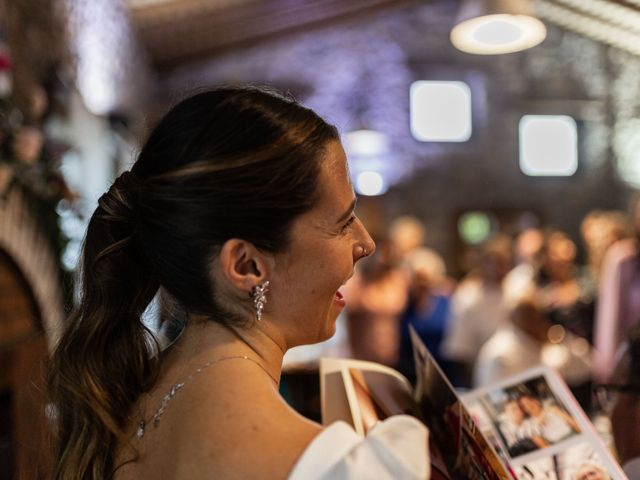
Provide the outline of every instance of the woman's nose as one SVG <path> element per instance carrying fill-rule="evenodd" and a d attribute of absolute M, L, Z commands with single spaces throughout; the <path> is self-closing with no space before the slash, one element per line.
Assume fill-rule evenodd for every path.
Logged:
<path fill-rule="evenodd" d="M 366 238 L 365 247 L 368 253 L 368 255 L 370 255 L 374 253 L 376 249 L 376 245 L 374 241 L 367 231 L 365 230 L 366 234 Z"/>
<path fill-rule="evenodd" d="M 376 248 L 375 242 L 370 235 L 365 227 L 361 223 L 363 237 L 360 241 L 356 250 L 356 260 L 370 255 L 374 253 Z"/>

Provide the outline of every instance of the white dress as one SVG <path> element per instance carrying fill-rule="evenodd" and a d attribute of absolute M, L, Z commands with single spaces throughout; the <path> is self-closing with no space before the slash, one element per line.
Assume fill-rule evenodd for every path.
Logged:
<path fill-rule="evenodd" d="M 575 433 L 567 421 L 558 414 L 552 411 L 546 411 L 544 414 L 544 421 L 541 429 L 543 437 L 549 442 L 555 443 L 568 437 Z"/>
<path fill-rule="evenodd" d="M 441 348 L 443 356 L 451 360 L 471 364 L 475 363 L 478 352 L 483 345 L 494 333 L 500 327 L 508 323 L 508 312 L 503 300 L 501 287 L 486 285 L 475 279 L 470 279 L 462 282 L 451 298 L 451 314 Z"/>
<path fill-rule="evenodd" d="M 430 475 L 430 465 L 428 449 L 428 433 L 426 427 L 414 418 L 403 415 L 396 415 L 375 425 L 365 437 L 359 436 L 346 422 L 335 422 L 326 428 L 312 440 L 292 470 L 288 480 L 356 480 L 365 479 L 388 480 L 421 480 L 428 479 Z"/>

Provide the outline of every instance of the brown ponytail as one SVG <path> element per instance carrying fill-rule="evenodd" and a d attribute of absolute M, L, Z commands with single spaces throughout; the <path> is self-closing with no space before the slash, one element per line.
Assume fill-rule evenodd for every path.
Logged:
<path fill-rule="evenodd" d="M 132 237 L 136 234 L 132 226 L 132 209 L 123 184 L 132 175 L 124 175 L 100 199 L 98 208 L 92 217 L 88 228 L 82 265 L 82 281 L 83 291 L 79 309 L 72 317 L 51 361 L 51 372 L 49 386 L 53 403 L 57 406 L 56 415 L 57 436 L 53 479 L 85 478 L 110 478 L 115 447 L 126 424 L 132 402 L 153 383 L 156 359 L 151 353 L 150 336 L 141 322 L 141 315 L 160 286 L 136 250 Z"/>

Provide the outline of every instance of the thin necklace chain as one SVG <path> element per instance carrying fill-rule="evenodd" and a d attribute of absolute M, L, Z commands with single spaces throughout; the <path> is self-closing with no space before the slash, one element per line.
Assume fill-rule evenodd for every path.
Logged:
<path fill-rule="evenodd" d="M 205 363 L 190 374 L 183 382 L 175 383 L 166 395 L 161 399 L 159 408 L 153 414 L 151 418 L 154 428 L 157 428 L 164 413 L 168 405 L 175 395 L 181 389 L 197 375 L 210 366 L 223 361 L 235 359 L 242 359 L 250 361 L 257 365 L 267 374 L 278 388 L 279 383 L 273 375 L 258 361 L 246 355 L 235 355 L 222 357 Z M 139 438 L 144 436 L 147 424 L 147 420 L 142 419 L 139 424 L 135 435 Z"/>

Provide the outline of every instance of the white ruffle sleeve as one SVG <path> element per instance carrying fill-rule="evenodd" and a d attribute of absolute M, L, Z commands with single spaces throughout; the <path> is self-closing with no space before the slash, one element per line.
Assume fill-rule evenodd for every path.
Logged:
<path fill-rule="evenodd" d="M 413 417 L 398 415 L 389 418 L 375 425 L 365 437 L 360 436 L 345 422 L 336 422 L 326 428 L 312 440 L 292 470 L 288 480 L 349 480 L 374 478 L 378 480 L 421 480 L 428 479 L 430 475 L 430 465 L 428 449 L 428 432 L 425 426 Z"/>

